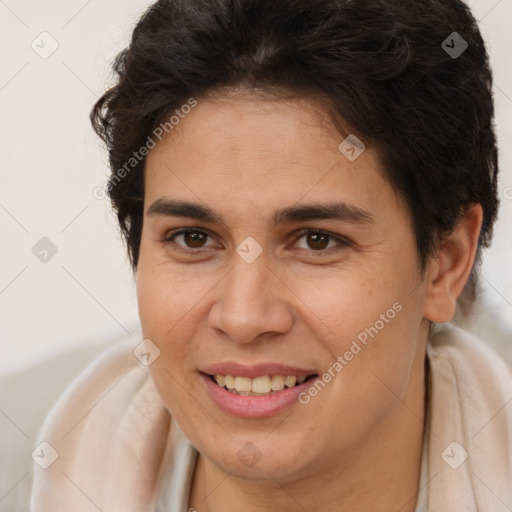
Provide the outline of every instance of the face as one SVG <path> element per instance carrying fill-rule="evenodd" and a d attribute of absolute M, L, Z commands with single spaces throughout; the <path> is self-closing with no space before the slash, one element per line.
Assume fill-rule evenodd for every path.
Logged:
<path fill-rule="evenodd" d="M 146 161 L 144 218 L 137 278 L 139 310 L 144 335 L 162 351 L 150 368 L 156 387 L 175 420 L 200 453 L 222 471 L 249 478 L 267 478 L 269 473 L 286 481 L 354 462 L 365 451 L 406 430 L 421 414 L 422 370 L 427 332 L 423 312 L 425 294 L 409 212 L 383 176 L 377 153 L 369 146 L 357 157 L 338 148 L 344 137 L 332 126 L 320 105 L 311 100 L 270 101 L 252 96 L 226 96 L 200 101 L 149 154 Z M 234 393 L 219 384 L 236 386 Z M 221 375 L 217 384 L 210 375 Z"/>

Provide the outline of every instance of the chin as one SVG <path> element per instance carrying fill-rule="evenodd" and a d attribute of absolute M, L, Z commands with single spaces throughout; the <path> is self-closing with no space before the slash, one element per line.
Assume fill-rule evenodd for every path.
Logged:
<path fill-rule="evenodd" d="M 224 472 L 240 478 L 259 480 L 273 478 L 284 481 L 297 479 L 302 472 L 307 473 L 306 462 L 308 458 L 304 452 L 305 440 L 293 442 L 288 435 L 286 440 L 274 432 L 269 435 L 270 431 L 254 435 L 244 435 L 231 438 L 227 438 L 224 446 L 220 443 L 200 450 L 212 463 Z"/>

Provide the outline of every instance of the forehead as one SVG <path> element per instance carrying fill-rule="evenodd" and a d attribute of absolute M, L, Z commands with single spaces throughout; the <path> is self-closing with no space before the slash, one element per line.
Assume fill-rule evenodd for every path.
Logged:
<path fill-rule="evenodd" d="M 146 206 L 164 195 L 181 199 L 220 204 L 224 209 L 236 205 L 254 213 L 285 204 L 343 201 L 362 208 L 377 211 L 382 207 L 397 207 L 397 195 L 384 178 L 378 156 L 373 148 L 354 146 L 354 151 L 346 153 L 355 140 L 349 130 L 342 134 L 333 124 L 321 103 L 306 99 L 272 100 L 249 96 L 237 97 L 228 96 L 199 101 L 147 156 L 145 186 Z"/>

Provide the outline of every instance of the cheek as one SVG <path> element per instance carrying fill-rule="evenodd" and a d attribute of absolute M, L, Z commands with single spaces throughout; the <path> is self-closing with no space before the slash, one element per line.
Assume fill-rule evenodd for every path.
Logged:
<path fill-rule="evenodd" d="M 395 405 L 398 397 L 405 397 L 412 373 L 418 348 L 417 344 L 418 332 L 422 320 L 421 307 L 421 289 L 411 293 L 417 283 L 418 278 L 415 265 L 406 266 L 389 264 L 378 268 L 369 268 L 330 275 L 317 279 L 302 278 L 296 281 L 296 292 L 304 304 L 303 313 L 309 317 L 318 339 L 331 355 L 332 361 L 326 366 L 324 375 L 332 391 L 333 411 L 340 410 L 338 406 L 344 404 L 342 415 L 349 411 L 351 415 L 363 404 L 374 412 L 373 417 L 383 414 Z"/>
<path fill-rule="evenodd" d="M 143 285 L 138 287 L 139 314 L 144 338 L 148 338 L 160 348 L 160 355 L 149 367 L 150 374 L 160 396 L 173 417 L 182 422 L 196 421 L 195 403 L 192 398 L 193 391 L 191 387 L 192 373 L 186 369 L 191 368 L 190 360 L 193 349 L 188 342 L 191 338 L 190 332 L 195 327 L 186 313 L 190 308 L 187 301 L 182 293 L 170 293 L 174 288 L 171 283 L 160 279 L 154 279 L 150 276 L 145 276 Z M 181 411 L 188 411 L 186 416 L 182 418 Z"/>
<path fill-rule="evenodd" d="M 418 329 L 408 316 L 411 312 L 406 305 L 401 304 L 404 308 L 392 318 L 382 324 L 366 314 L 367 323 L 360 324 L 346 315 L 347 335 L 339 338 L 330 348 L 336 359 L 325 371 L 321 378 L 330 380 L 326 387 L 318 392 L 317 397 L 311 397 L 308 407 L 312 407 L 310 417 L 322 418 L 329 417 L 324 423 L 324 437 L 335 440 L 338 449 L 344 449 L 348 446 L 364 448 L 364 444 L 381 425 L 391 418 L 401 414 L 401 409 L 414 412 L 421 418 L 421 410 L 416 410 L 415 402 L 409 403 L 411 389 L 416 388 L 415 379 L 418 345 L 417 341 Z"/>
<path fill-rule="evenodd" d="M 167 268 L 165 264 L 161 265 L 154 264 L 141 258 L 137 275 L 137 295 L 139 314 L 144 335 L 148 337 L 154 337 L 156 342 L 163 345 L 174 339 L 178 340 L 183 337 L 178 334 L 186 329 L 190 318 L 196 316 L 202 305 L 202 301 L 215 283 L 213 277 L 198 277 L 197 273 L 192 275 L 188 272 L 181 272 Z"/>
<path fill-rule="evenodd" d="M 194 309 L 202 295 L 200 286 L 190 283 L 186 283 L 175 273 L 163 273 L 162 268 L 154 264 L 141 252 L 137 273 L 137 292 L 138 308 L 143 336 L 155 343 L 160 350 L 160 355 L 149 368 L 154 382 L 162 398 L 171 412 L 180 407 L 182 402 L 188 398 L 183 392 L 183 388 L 187 386 L 188 377 L 184 372 L 184 368 L 190 367 L 186 362 L 192 352 L 191 348 L 187 345 L 187 340 L 191 338 L 190 333 L 194 326 L 192 321 Z"/>
<path fill-rule="evenodd" d="M 289 286 L 298 298 L 299 315 L 304 318 L 309 318 L 319 338 L 326 343 L 332 344 L 332 348 L 338 351 L 346 349 L 346 343 L 355 338 L 368 327 L 381 322 L 380 317 L 390 310 L 388 316 L 394 318 L 396 312 L 392 309 L 395 302 L 403 303 L 405 296 L 403 290 L 407 288 L 402 281 L 406 273 L 405 269 L 399 278 L 388 265 L 357 266 L 346 268 L 299 273 L 296 275 L 288 274 L 287 279 Z"/>
<path fill-rule="evenodd" d="M 197 320 L 194 316 L 200 307 L 200 298 L 204 295 L 203 288 L 193 284 L 187 285 L 173 280 L 168 276 L 162 276 L 150 270 L 148 272 L 142 271 L 140 280 L 138 280 L 137 293 L 139 313 L 143 335 L 157 345 L 162 353 L 152 366 L 160 370 L 167 369 L 176 375 L 176 368 L 183 367 L 183 361 L 190 356 L 191 350 L 187 342 L 192 338 L 191 334 L 197 326 Z"/>

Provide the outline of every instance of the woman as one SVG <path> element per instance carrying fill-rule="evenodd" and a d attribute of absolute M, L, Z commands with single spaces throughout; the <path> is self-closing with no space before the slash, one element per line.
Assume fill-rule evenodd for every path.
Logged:
<path fill-rule="evenodd" d="M 475 21 L 467 7 L 459 0 L 280 0 L 168 0 L 153 4 L 134 28 L 131 44 L 115 61 L 118 83 L 97 102 L 91 115 L 94 128 L 108 145 L 112 174 L 106 189 L 114 205 L 134 270 L 144 342 L 116 347 L 88 368 L 58 402 L 41 429 L 40 442 L 55 456 L 46 469 L 36 468 L 31 510 L 216 511 L 260 510 L 499 511 L 512 509 L 511 462 L 512 378 L 503 361 L 480 341 L 450 325 L 459 301 L 472 301 L 482 247 L 489 242 L 497 208 L 497 153 L 493 124 L 492 81 L 486 51 Z"/>

